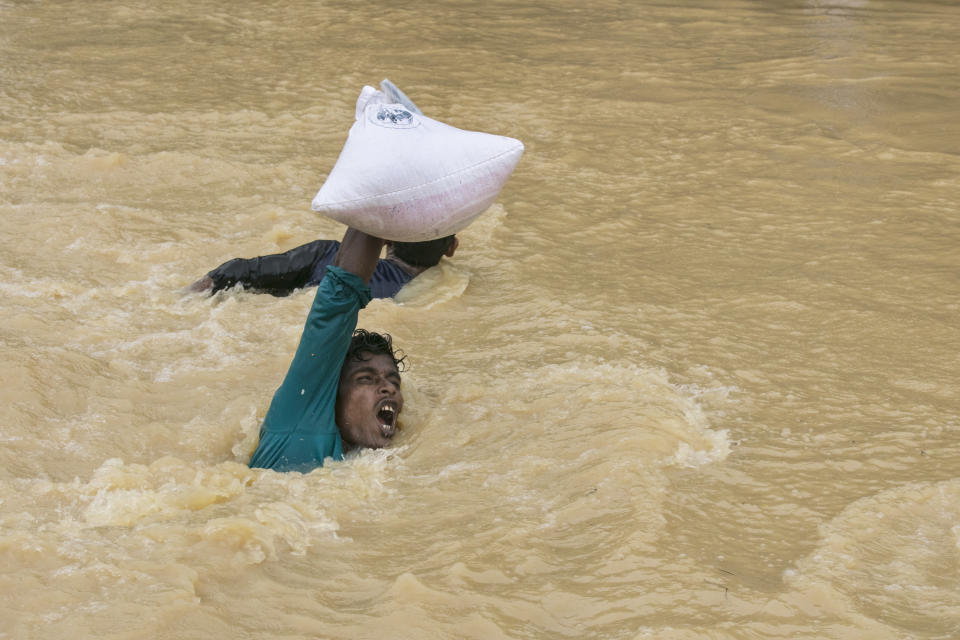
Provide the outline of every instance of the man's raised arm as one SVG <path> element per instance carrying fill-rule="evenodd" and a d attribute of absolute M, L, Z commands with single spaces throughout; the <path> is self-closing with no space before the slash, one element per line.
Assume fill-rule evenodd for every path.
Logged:
<path fill-rule="evenodd" d="M 348 228 L 344 236 L 333 264 L 360 277 L 368 285 L 375 269 L 384 243 L 383 239 L 372 236 L 352 228 Z"/>

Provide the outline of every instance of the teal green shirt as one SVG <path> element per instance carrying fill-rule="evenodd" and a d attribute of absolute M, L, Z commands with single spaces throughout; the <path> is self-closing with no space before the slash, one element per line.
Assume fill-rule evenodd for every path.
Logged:
<path fill-rule="evenodd" d="M 260 431 L 260 441 L 248 466 L 281 471 L 308 471 L 322 465 L 326 458 L 343 459 L 343 449 L 341 437 L 335 419 L 335 407 L 340 371 L 356 325 L 359 310 L 367 305 L 371 298 L 370 290 L 360 277 L 336 266 L 329 266 L 316 294 L 295 355 L 283 382 L 274 395 Z"/>

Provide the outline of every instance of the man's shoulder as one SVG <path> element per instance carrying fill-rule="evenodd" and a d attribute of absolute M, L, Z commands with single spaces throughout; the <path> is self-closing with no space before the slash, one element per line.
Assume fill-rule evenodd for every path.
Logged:
<path fill-rule="evenodd" d="M 408 282 L 414 277 L 389 258 L 384 259 L 380 259 L 377 264 L 370 282 L 370 289 L 373 298 L 387 298 L 392 297 Z"/>

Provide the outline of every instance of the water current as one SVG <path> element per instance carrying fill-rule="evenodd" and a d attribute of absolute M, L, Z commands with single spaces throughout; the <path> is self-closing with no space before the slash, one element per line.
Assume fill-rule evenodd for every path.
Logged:
<path fill-rule="evenodd" d="M 960 638 L 960 58 L 960 4 L 948 1 L 799 0 L 631 1 L 434 0 L 419 3 L 90 0 L 0 0 L 0 623 L 0 638 L 686 638 Z M 518 137 L 527 151 L 496 204 L 463 233 L 457 254 L 410 284 L 395 301 L 377 300 L 361 313 L 360 326 L 390 332 L 409 355 L 403 428 L 393 448 L 364 452 L 306 475 L 247 469 L 260 422 L 296 346 L 313 290 L 278 298 L 233 289 L 207 298 L 181 289 L 227 258 L 273 253 L 344 230 L 308 208 L 342 147 L 360 88 L 388 77 L 429 116 L 456 126 Z"/>

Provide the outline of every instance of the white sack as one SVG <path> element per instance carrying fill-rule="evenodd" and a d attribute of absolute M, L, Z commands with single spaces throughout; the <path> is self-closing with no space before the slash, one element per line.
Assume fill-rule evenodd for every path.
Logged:
<path fill-rule="evenodd" d="M 364 87 L 358 99 L 354 123 L 336 164 L 312 202 L 312 209 L 349 226 L 384 239 L 409 242 L 428 240 L 452 234 L 464 228 L 493 203 L 523 153 L 523 143 L 512 138 L 458 129 L 411 111 L 400 104 L 386 104 L 389 98 L 372 87 Z"/>
<path fill-rule="evenodd" d="M 421 110 L 414 104 L 410 98 L 388 79 L 385 78 L 380 85 L 380 89 L 386 97 L 385 103 L 397 103 L 402 105 L 414 113 L 419 115 L 423 115 Z"/>

